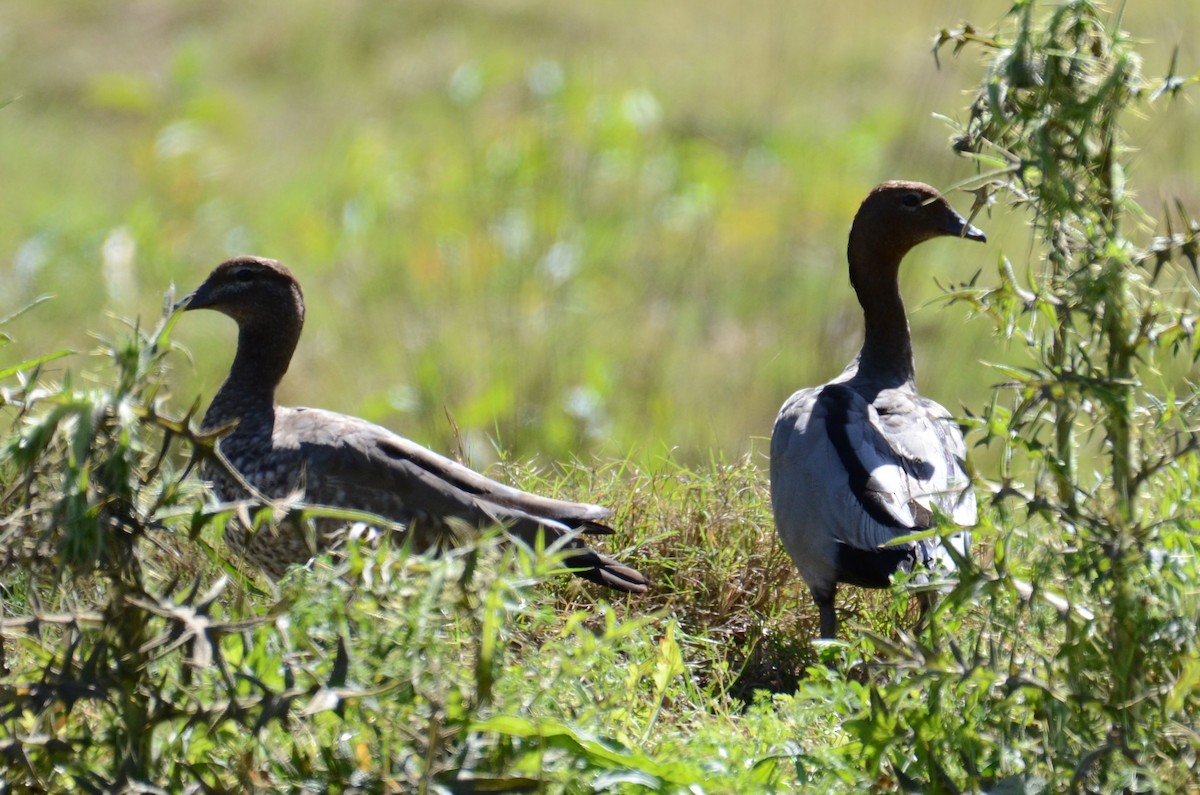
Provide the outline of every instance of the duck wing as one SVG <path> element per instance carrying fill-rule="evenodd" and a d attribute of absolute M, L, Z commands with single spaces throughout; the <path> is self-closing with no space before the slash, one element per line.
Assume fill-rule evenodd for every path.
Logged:
<path fill-rule="evenodd" d="M 647 582 L 637 571 L 591 549 L 576 538 L 578 532 L 612 533 L 600 520 L 611 516 L 611 511 L 600 506 L 545 498 L 498 483 L 382 427 L 357 418 L 316 409 L 278 409 L 275 436 L 276 448 L 294 448 L 301 463 L 306 497 L 313 502 L 367 510 L 408 525 L 430 526 L 452 537 L 463 526 L 481 528 L 502 525 L 527 544 L 536 546 L 540 535 L 547 547 L 557 546 L 566 552 L 567 563 L 581 576 L 620 590 L 644 592 Z"/>
<path fill-rule="evenodd" d="M 897 391 L 882 393 L 873 403 L 881 432 L 908 471 L 913 498 L 927 509 L 941 511 L 959 525 L 970 526 L 977 522 L 977 505 L 964 464 L 966 455 L 965 443 L 959 426 L 949 411 L 939 404 L 925 397 Z"/>
<path fill-rule="evenodd" d="M 974 498 L 954 496 L 953 482 L 961 481 L 960 491 L 968 482 L 959 462 L 964 453 L 961 436 L 943 408 L 939 414 L 929 408 L 937 405 L 891 389 L 883 402 L 872 403 L 851 386 L 837 382 L 796 393 L 784 406 L 777 420 L 772 445 L 772 496 L 782 533 L 827 534 L 833 541 L 861 550 L 875 550 L 897 537 L 934 526 L 933 507 L 948 512 L 958 521 L 974 518 Z M 957 499 L 962 503 L 957 509 L 947 510 Z"/>

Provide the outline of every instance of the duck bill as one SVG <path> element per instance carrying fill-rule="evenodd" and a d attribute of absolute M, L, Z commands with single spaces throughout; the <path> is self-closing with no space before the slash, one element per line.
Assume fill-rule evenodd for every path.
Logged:
<path fill-rule="evenodd" d="M 200 287 L 174 304 L 172 308 L 173 312 L 201 309 L 210 305 L 204 293 L 204 288 Z"/>
<path fill-rule="evenodd" d="M 952 219 L 950 219 L 943 231 L 948 235 L 986 243 L 987 238 L 985 233 L 981 230 L 968 222 L 963 218 L 955 213 Z"/>
<path fill-rule="evenodd" d="M 964 223 L 960 236 L 967 239 L 982 242 L 987 242 L 986 234 L 978 228 L 968 223 Z"/>

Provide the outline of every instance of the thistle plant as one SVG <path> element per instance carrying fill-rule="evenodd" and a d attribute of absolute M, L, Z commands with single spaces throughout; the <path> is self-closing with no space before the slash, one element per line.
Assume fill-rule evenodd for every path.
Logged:
<path fill-rule="evenodd" d="M 1120 28 L 1120 16 L 1084 0 L 1045 5 L 1025 0 L 1014 3 L 999 32 L 987 35 L 969 26 L 941 32 L 934 50 L 982 48 L 986 72 L 965 122 L 957 124 L 952 148 L 980 164 L 975 211 L 1003 206 L 1027 218 L 1034 239 L 1021 266 L 1002 256 L 994 283 L 980 276 L 948 293 L 992 324 L 1018 363 L 996 366 L 1002 377 L 986 410 L 971 419 L 976 444 L 999 450 L 999 472 L 980 478 L 991 496 L 990 564 L 970 566 L 925 635 L 895 644 L 862 719 L 853 725 L 872 764 L 927 792 L 955 792 L 1004 784 L 1006 791 L 1176 791 L 1192 778 L 1200 745 L 1195 732 L 1200 696 L 1195 627 L 1200 610 L 1195 509 L 1199 408 L 1195 397 L 1197 240 L 1200 224 L 1178 203 L 1156 218 L 1136 203 L 1130 180 L 1134 146 L 1125 129 L 1129 115 L 1150 111 L 1194 82 L 1172 72 L 1156 83 L 1144 78 L 1135 45 Z"/>

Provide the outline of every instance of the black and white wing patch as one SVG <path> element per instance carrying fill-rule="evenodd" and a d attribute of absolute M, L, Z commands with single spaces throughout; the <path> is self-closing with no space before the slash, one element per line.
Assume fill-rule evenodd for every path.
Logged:
<path fill-rule="evenodd" d="M 932 526 L 932 511 L 914 497 L 919 495 L 918 481 L 930 474 L 927 462 L 907 457 L 895 449 L 881 429 L 877 412 L 858 392 L 842 384 L 830 384 L 821 389 L 814 408 L 813 419 L 821 422 L 831 451 L 835 470 L 841 470 L 828 486 L 841 494 L 832 501 L 841 508 L 836 524 L 838 541 L 862 549 L 876 549 L 898 536 Z"/>

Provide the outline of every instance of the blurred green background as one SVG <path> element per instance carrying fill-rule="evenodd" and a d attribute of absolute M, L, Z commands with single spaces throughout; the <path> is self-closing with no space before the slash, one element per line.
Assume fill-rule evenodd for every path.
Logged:
<path fill-rule="evenodd" d="M 397 2 L 57 2 L 5 0 L 0 16 L 0 116 L 0 316 L 45 293 L 56 297 L 9 325 L 8 363 L 66 346 L 87 352 L 90 333 L 118 334 L 117 316 L 155 324 L 166 288 L 193 289 L 216 263 L 239 252 L 275 257 L 291 266 L 304 285 L 309 309 L 307 330 L 280 399 L 366 416 L 444 452 L 455 449 L 457 424 L 466 456 L 479 466 L 504 453 L 545 463 L 574 456 L 698 462 L 764 449 L 776 410 L 789 392 L 837 374 L 858 347 L 860 315 L 845 275 L 845 235 L 857 204 L 873 183 L 898 176 L 950 187 L 975 171 L 947 147 L 950 130 L 934 113 L 960 117 L 981 74 L 974 54 L 935 65 L 930 49 L 937 30 L 967 20 L 987 30 L 1008 3 L 920 0 L 909 3 L 675 0 L 586 3 L 503 0 Z M 1032 258 L 1022 217 L 1002 209 L 977 221 L 991 236 L 986 246 L 941 240 L 921 248 L 903 273 L 923 391 L 956 411 L 982 405 L 998 375 L 980 363 L 1013 356 L 960 306 L 935 301 L 943 284 L 993 276 L 1002 250 L 1021 268 Z M 1155 117 L 1131 179 L 1144 204 L 1155 209 L 1175 196 L 1199 208 L 1196 107 L 1180 102 Z M 1152 55 L 1146 73 L 1163 73 L 1176 46 L 1184 74 L 1200 63 L 1200 2 L 1141 0 L 1125 11 L 1123 25 Z M 198 313 L 181 321 L 173 336 L 194 354 L 174 361 L 173 400 L 179 410 L 217 388 L 233 353 L 234 324 L 216 314 Z M 82 355 L 54 363 L 83 376 L 99 366 Z"/>

